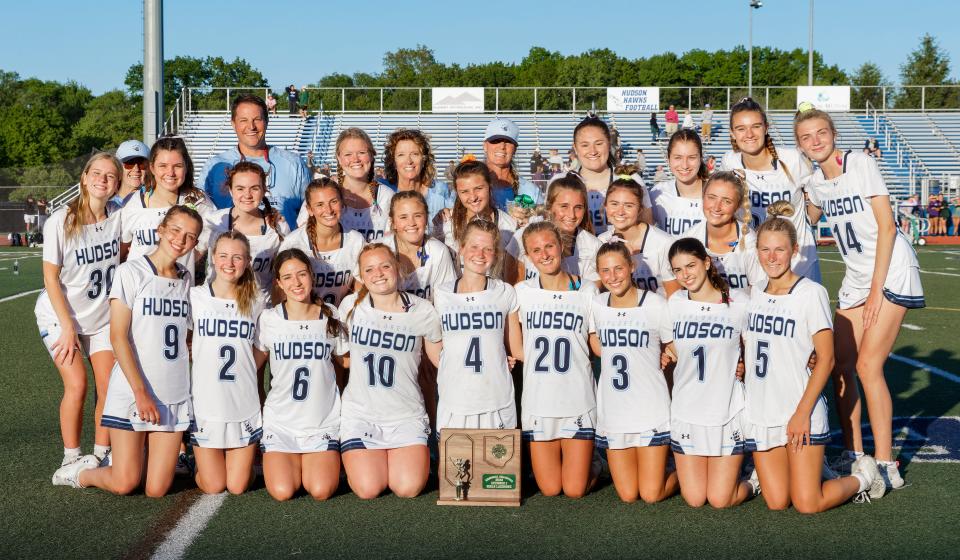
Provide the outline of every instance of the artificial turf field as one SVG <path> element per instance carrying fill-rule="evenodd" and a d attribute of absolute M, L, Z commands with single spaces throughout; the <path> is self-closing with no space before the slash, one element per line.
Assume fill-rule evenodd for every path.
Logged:
<path fill-rule="evenodd" d="M 207 501 L 221 504 L 207 525 L 184 523 L 175 532 L 187 542 L 186 558 L 289 557 L 391 557 L 526 558 L 589 557 L 806 558 L 960 558 L 960 385 L 960 331 L 960 248 L 942 247 L 919 248 L 928 308 L 909 312 L 893 353 L 915 362 L 888 361 L 887 370 L 899 426 L 900 461 L 908 486 L 870 504 L 850 504 L 816 516 L 767 511 L 761 497 L 731 510 L 690 509 L 677 496 L 657 505 L 621 504 L 609 480 L 581 500 L 542 497 L 527 483 L 521 508 L 439 508 L 434 483 L 422 497 L 406 501 L 389 495 L 363 503 L 342 487 L 339 495 L 321 504 L 304 495 L 286 503 L 273 502 L 258 479 L 250 493 Z M 36 295 L 4 299 L 42 286 L 38 250 L 0 249 L 0 373 L 3 401 L 0 411 L 0 488 L 0 558 L 140 558 L 152 555 L 199 496 L 190 479 L 179 479 L 171 495 L 155 500 L 139 495 L 117 498 L 100 491 L 51 486 L 50 479 L 62 456 L 57 417 L 62 385 L 38 338 L 33 311 Z M 844 269 L 833 249 L 821 249 L 821 265 L 830 293 L 834 295 Z M 88 402 L 83 452 L 92 450 L 92 397 Z M 917 367 L 917 361 L 937 369 L 938 375 Z M 13 276 L 13 259 L 19 260 L 21 274 Z M 191 542 L 190 529 L 202 531 Z"/>

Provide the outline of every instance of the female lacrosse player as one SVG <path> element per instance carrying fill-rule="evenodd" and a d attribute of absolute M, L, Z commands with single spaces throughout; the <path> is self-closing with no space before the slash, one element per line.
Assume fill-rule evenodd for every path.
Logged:
<path fill-rule="evenodd" d="M 651 189 L 650 196 L 653 208 L 654 224 L 672 236 L 683 237 L 689 228 L 702 222 L 704 217 L 702 208 L 703 186 L 709 175 L 707 167 L 703 160 L 703 147 L 699 136 L 693 130 L 681 130 L 670 137 L 667 146 L 667 160 L 675 179 L 658 183 Z"/>

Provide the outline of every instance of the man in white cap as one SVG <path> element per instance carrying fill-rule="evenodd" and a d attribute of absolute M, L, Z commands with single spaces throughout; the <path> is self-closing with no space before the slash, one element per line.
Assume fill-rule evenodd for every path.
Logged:
<path fill-rule="evenodd" d="M 118 147 L 115 155 L 122 164 L 123 168 L 119 189 L 112 199 L 115 203 L 122 205 L 130 194 L 140 189 L 144 182 L 150 149 L 143 142 L 134 139 L 122 142 Z"/>
<path fill-rule="evenodd" d="M 237 146 L 214 156 L 207 161 L 201 173 L 199 182 L 206 194 L 219 209 L 232 207 L 232 200 L 229 193 L 224 187 L 227 171 L 240 161 L 249 160 L 261 166 L 267 174 L 267 195 L 274 209 L 279 210 L 288 224 L 295 228 L 297 215 L 302 204 L 305 189 L 310 180 L 310 174 L 305 164 L 297 153 L 274 146 L 268 146 L 265 139 L 268 120 L 268 109 L 263 99 L 253 94 L 241 94 L 234 99 L 231 105 L 231 120 L 237 139 Z"/>
<path fill-rule="evenodd" d="M 711 142 L 713 112 L 709 103 L 707 103 L 704 110 L 701 115 L 701 138 L 702 142 L 707 144 Z"/>
<path fill-rule="evenodd" d="M 516 197 L 528 196 L 536 204 L 542 203 L 543 195 L 539 188 L 530 180 L 520 177 L 513 165 L 513 159 L 518 147 L 519 129 L 513 121 L 502 117 L 498 117 L 489 122 L 485 130 L 483 148 L 485 156 L 485 162 L 493 178 L 492 193 L 494 201 L 497 207 L 506 211 L 508 202 L 514 201 Z"/>

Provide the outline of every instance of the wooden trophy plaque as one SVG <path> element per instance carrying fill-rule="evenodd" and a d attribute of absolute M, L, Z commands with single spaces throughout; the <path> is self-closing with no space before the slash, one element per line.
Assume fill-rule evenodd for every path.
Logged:
<path fill-rule="evenodd" d="M 509 506 L 516 507 L 520 506 L 521 458 L 521 435 L 518 429 L 505 430 L 483 429 L 455 429 L 445 428 L 441 431 L 438 505 L 492 506 Z"/>

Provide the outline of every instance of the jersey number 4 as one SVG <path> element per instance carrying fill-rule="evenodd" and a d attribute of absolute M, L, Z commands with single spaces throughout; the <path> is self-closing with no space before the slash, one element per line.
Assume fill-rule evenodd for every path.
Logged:
<path fill-rule="evenodd" d="M 845 222 L 845 236 L 841 235 L 840 224 L 835 224 L 833 228 L 834 238 L 838 247 L 844 256 L 848 255 L 848 251 L 854 251 L 857 253 L 863 253 L 863 248 L 857 238 L 851 222 Z"/>

